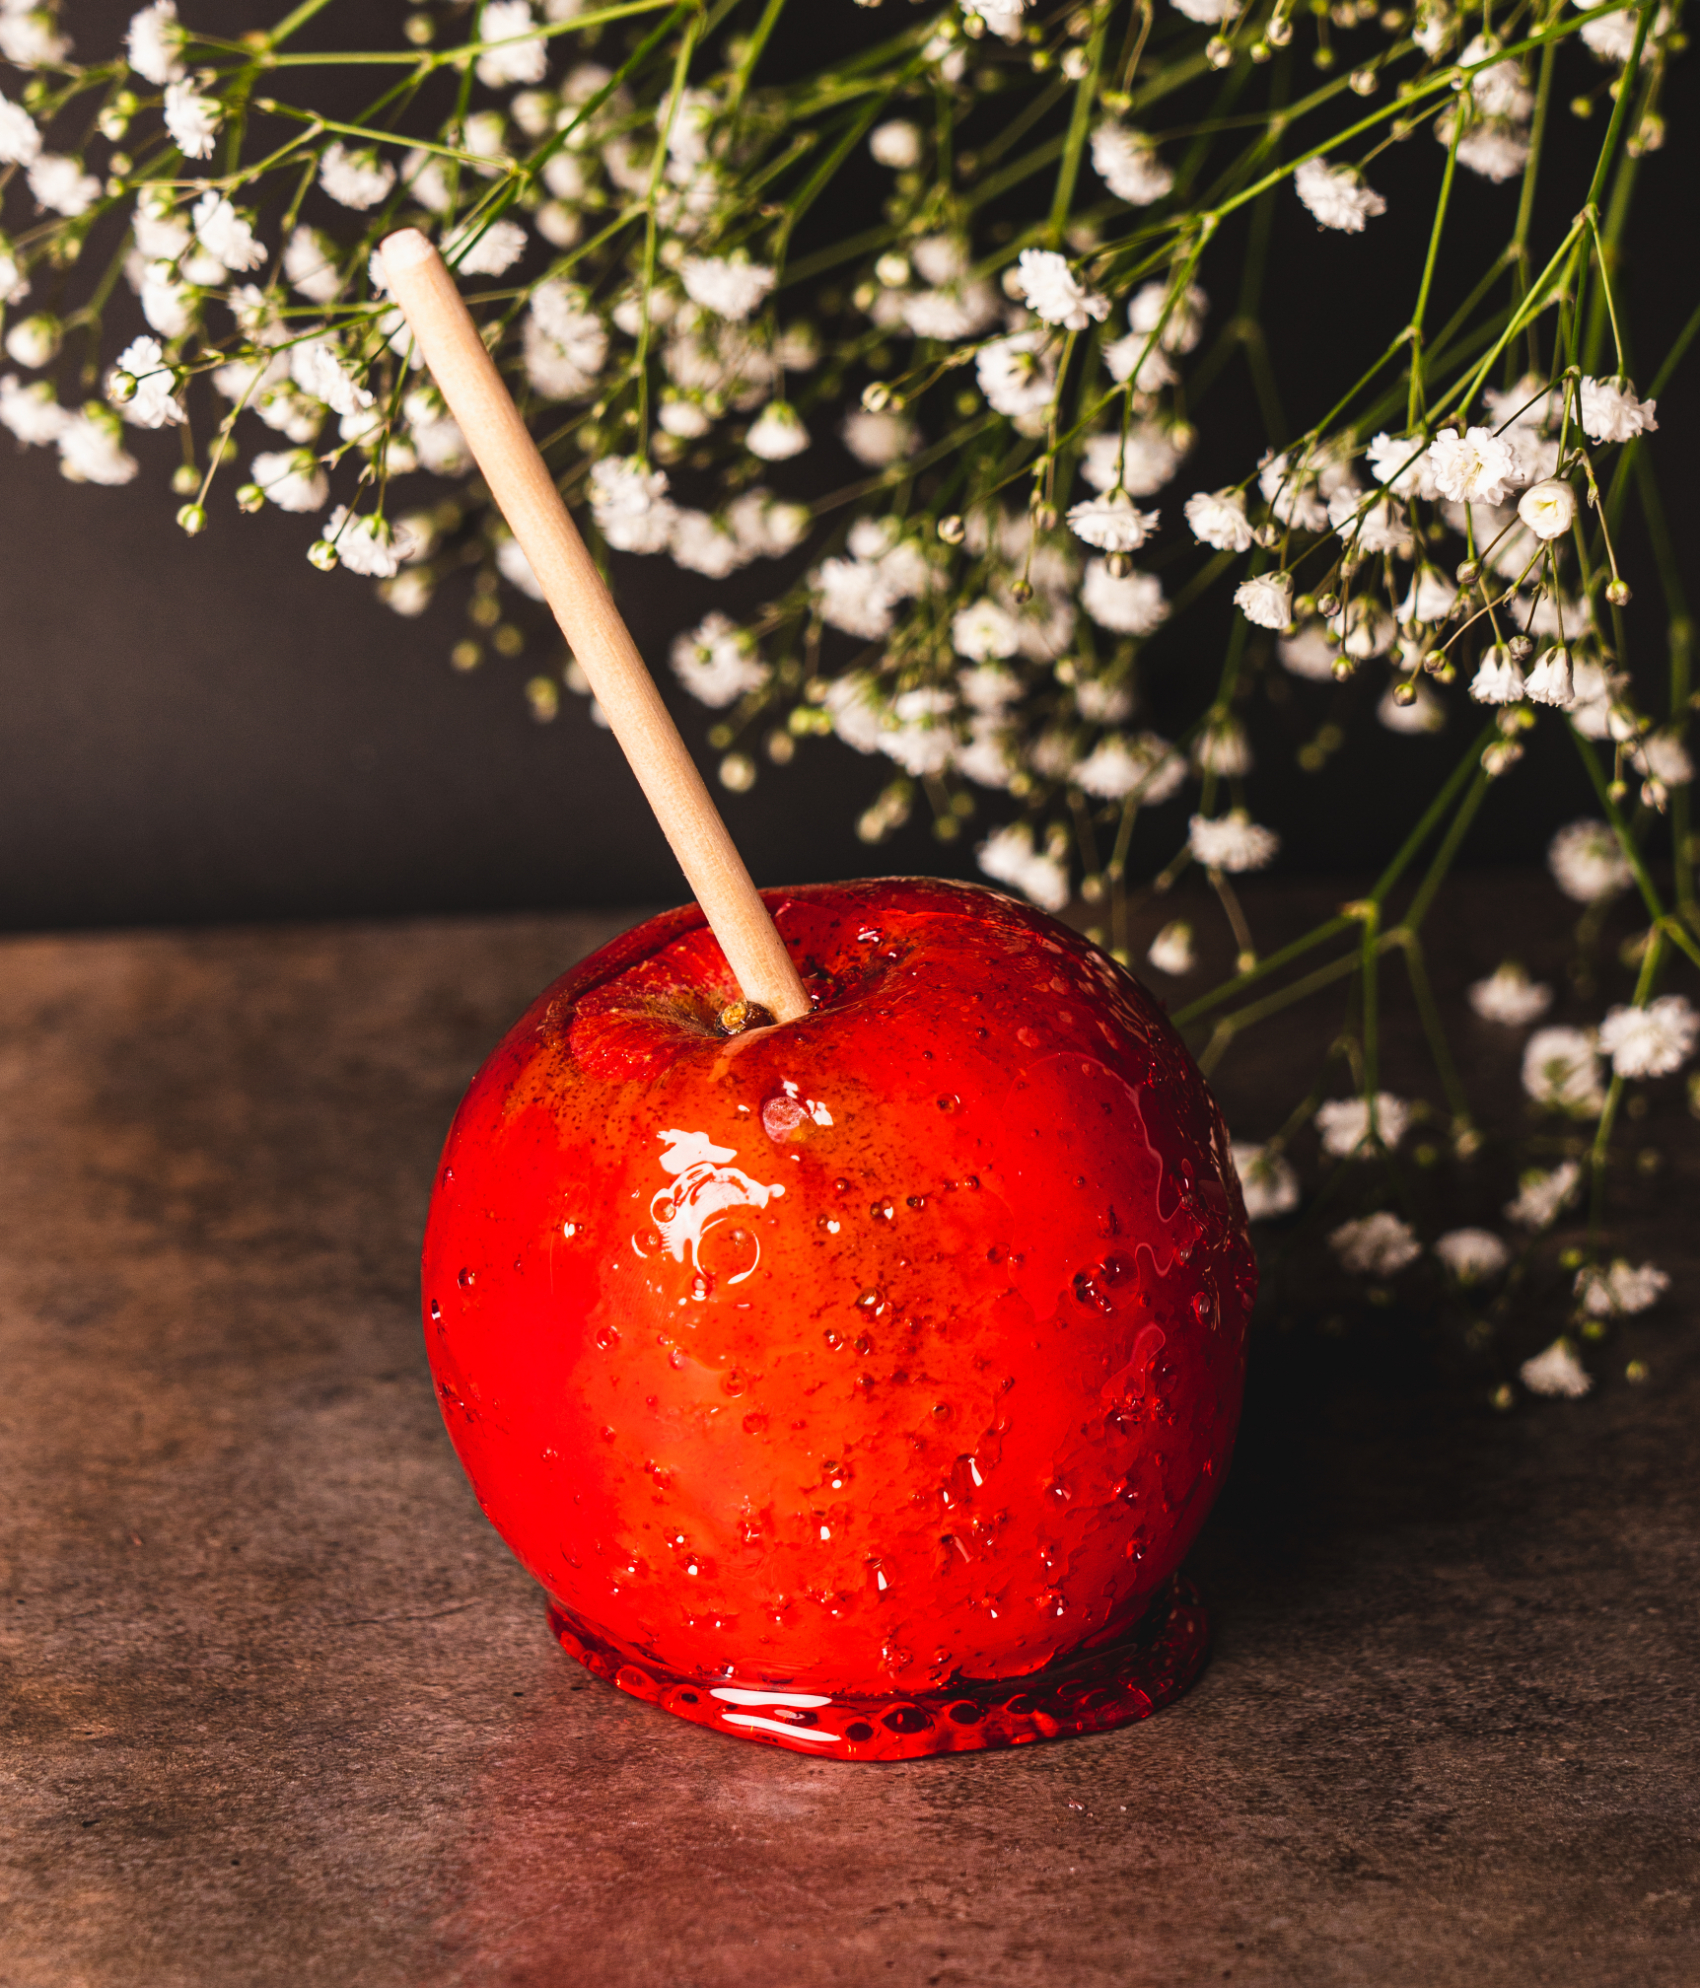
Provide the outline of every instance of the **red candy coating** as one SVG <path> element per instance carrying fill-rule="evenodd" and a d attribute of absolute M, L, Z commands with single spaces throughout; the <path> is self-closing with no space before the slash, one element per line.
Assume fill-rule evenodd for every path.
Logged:
<path fill-rule="evenodd" d="M 431 1207 L 422 1277 L 428 1350 L 447 1427 L 488 1517 L 553 1600 L 552 1619 L 568 1648 L 628 1690 L 728 1733 L 840 1757 L 882 1757 L 1012 1743 L 1141 1717 L 1184 1686 L 1202 1657 L 1203 1615 L 1171 1579 L 1221 1483 L 1237 1421 L 1255 1269 L 1224 1124 L 1187 1050 L 1137 982 L 1074 932 L 999 895 L 950 883 L 898 879 L 764 894 L 817 1007 L 799 1023 L 727 1036 L 718 1020 L 738 991 L 695 906 L 653 919 L 564 975 L 517 1023 L 472 1084 L 449 1135 Z"/>

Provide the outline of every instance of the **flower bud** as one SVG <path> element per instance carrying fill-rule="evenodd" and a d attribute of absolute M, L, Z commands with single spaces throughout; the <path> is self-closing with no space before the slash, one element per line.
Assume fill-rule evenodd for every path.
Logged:
<path fill-rule="evenodd" d="M 121 369 L 115 368 L 108 376 L 106 384 L 106 396 L 113 405 L 122 406 L 133 400 L 138 390 L 138 383 L 135 376 Z"/>
<path fill-rule="evenodd" d="M 1213 36 L 1206 45 L 1205 54 L 1207 62 L 1211 68 L 1220 70 L 1232 64 L 1234 51 L 1231 42 L 1221 36 Z"/>
<path fill-rule="evenodd" d="M 200 473 L 192 464 L 185 463 L 179 465 L 171 476 L 171 488 L 174 494 L 184 497 L 192 497 L 199 491 L 201 479 Z"/>
<path fill-rule="evenodd" d="M 239 507 L 244 513 L 251 514 L 256 513 L 263 509 L 266 499 L 263 491 L 257 483 L 249 482 L 240 486 L 236 492 L 236 501 Z"/>
<path fill-rule="evenodd" d="M 886 410 L 891 405 L 892 393 L 890 388 L 885 382 L 871 382 L 863 390 L 861 398 L 864 410 L 873 415 Z"/>
<path fill-rule="evenodd" d="M 185 534 L 192 537 L 200 535 L 206 527 L 207 515 L 204 505 L 196 502 L 182 505 L 176 514 L 176 523 Z"/>
<path fill-rule="evenodd" d="M 48 313 L 39 313 L 23 319 L 11 327 L 5 338 L 5 353 L 18 364 L 31 369 L 46 365 L 58 354 L 61 342 L 61 328 L 58 319 Z"/>
<path fill-rule="evenodd" d="M 307 559 L 321 572 L 331 572 L 339 563 L 338 554 L 334 545 L 321 538 L 313 542 L 308 548 Z"/>
<path fill-rule="evenodd" d="M 959 514 L 949 514 L 938 521 L 937 534 L 942 543 L 952 546 L 960 545 L 965 539 L 965 522 Z"/>
<path fill-rule="evenodd" d="M 1614 607 L 1626 606 L 1632 598 L 1630 587 L 1620 578 L 1614 578 L 1605 588 L 1605 598 L 1608 604 Z"/>

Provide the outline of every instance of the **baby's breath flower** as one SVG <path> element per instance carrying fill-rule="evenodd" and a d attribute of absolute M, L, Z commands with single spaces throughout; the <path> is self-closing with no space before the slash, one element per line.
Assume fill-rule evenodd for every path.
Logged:
<path fill-rule="evenodd" d="M 668 479 L 664 471 L 651 469 L 634 458 L 604 458 L 596 463 L 589 477 L 589 492 L 593 515 L 607 543 L 615 549 L 637 553 L 656 553 L 668 546 L 676 509 L 667 497 Z"/>
<path fill-rule="evenodd" d="M 1611 1009 L 1598 1029 L 1599 1049 L 1610 1057 L 1615 1075 L 1630 1079 L 1655 1078 L 1673 1073 L 1692 1055 L 1700 1032 L 1700 1017 L 1685 996 L 1675 994 L 1658 997 L 1645 1006 L 1617 1006 Z"/>
<path fill-rule="evenodd" d="M 689 298 L 728 321 L 743 322 L 762 304 L 776 282 L 776 271 L 738 256 L 732 257 L 687 257 L 680 266 L 680 277 Z"/>
<path fill-rule="evenodd" d="M 1634 1315 L 1651 1308 L 1670 1286 L 1668 1274 L 1650 1264 L 1635 1266 L 1620 1257 L 1607 1266 L 1585 1267 L 1577 1272 L 1574 1289 L 1582 1311 L 1590 1317 L 1604 1318 Z"/>
<path fill-rule="evenodd" d="M 1341 1224 L 1330 1233 L 1329 1241 L 1344 1269 L 1351 1274 L 1384 1277 L 1395 1275 L 1421 1255 L 1421 1246 L 1409 1224 L 1396 1215 L 1384 1211 Z"/>
<path fill-rule="evenodd" d="M 1527 129 L 1506 118 L 1486 117 L 1472 119 L 1456 146 L 1458 163 L 1494 184 L 1501 184 L 1521 174 L 1527 165 L 1531 150 Z M 1458 112 L 1450 108 L 1433 125 L 1435 138 L 1444 145 L 1452 145 Z"/>
<path fill-rule="evenodd" d="M 1054 364 L 1047 339 L 1041 332 L 1026 331 L 986 344 L 977 355 L 976 370 L 981 391 L 996 412 L 1015 419 L 1047 410 L 1056 387 Z"/>
<path fill-rule="evenodd" d="M 1550 1171 L 1532 1170 L 1522 1175 L 1518 1195 L 1504 1210 L 1506 1218 L 1518 1226 L 1537 1232 L 1547 1229 L 1575 1194 L 1581 1182 L 1581 1168 L 1577 1162 L 1567 1161 Z"/>
<path fill-rule="evenodd" d="M 1390 488 L 1398 497 L 1433 499 L 1437 494 L 1428 444 L 1422 436 L 1392 436 L 1383 431 L 1376 435 L 1366 449 L 1366 460 L 1377 483 Z"/>
<path fill-rule="evenodd" d="M 0 164 L 31 165 L 40 154 L 42 147 L 40 132 L 33 119 L 23 107 L 0 94 Z"/>
<path fill-rule="evenodd" d="M 742 493 L 727 506 L 727 523 L 748 557 L 783 557 L 801 544 L 809 529 L 810 515 L 808 507 L 776 499 L 768 489 L 757 487 Z"/>
<path fill-rule="evenodd" d="M 1132 206 L 1147 206 L 1163 198 L 1173 189 L 1174 173 L 1158 158 L 1153 140 L 1115 121 L 1107 121 L 1094 128 L 1091 141 L 1091 158 L 1095 170 L 1116 197 Z"/>
<path fill-rule="evenodd" d="M 145 265 L 139 291 L 139 300 L 144 317 L 152 328 L 167 340 L 175 340 L 184 336 L 195 322 L 197 311 L 196 298 L 191 288 L 175 277 L 171 265 L 160 261 Z"/>
<path fill-rule="evenodd" d="M 1073 770 L 1073 779 L 1085 793 L 1107 800 L 1133 799 L 1143 806 L 1159 806 L 1178 791 L 1188 777 L 1185 760 L 1166 739 L 1148 730 L 1130 739 L 1116 733 L 1105 738 Z"/>
<path fill-rule="evenodd" d="M 155 0 L 132 16 L 126 35 L 126 47 L 130 68 L 158 88 L 179 81 L 185 71 L 181 58 L 182 32 L 179 27 L 175 0 Z"/>
<path fill-rule="evenodd" d="M 412 554 L 412 534 L 405 522 L 394 525 L 374 515 L 354 515 L 344 506 L 337 506 L 323 528 L 320 542 L 332 546 L 339 562 L 354 573 L 381 579 L 392 577 Z"/>
<path fill-rule="evenodd" d="M 1478 670 L 1470 685 L 1470 696 L 1477 702 L 1493 705 L 1507 705 L 1523 700 L 1525 689 L 1522 674 L 1507 645 L 1494 644 L 1484 651 Z"/>
<path fill-rule="evenodd" d="M 1321 532 L 1327 525 L 1326 507 L 1317 495 L 1314 465 L 1291 462 L 1286 452 L 1270 456 L 1259 469 L 1259 489 L 1277 520 L 1301 530 Z"/>
<path fill-rule="evenodd" d="M 1231 1147 L 1233 1162 L 1238 1175 L 1248 1218 L 1252 1221 L 1274 1219 L 1291 1212 L 1299 1205 L 1300 1193 L 1297 1174 L 1281 1154 L 1265 1145 L 1234 1141 Z M 1155 945 L 1151 957 L 1155 958 Z"/>
<path fill-rule="evenodd" d="M 1058 913 L 1066 907 L 1070 895 L 1068 873 L 1058 860 L 1035 849 L 1032 827 L 1023 821 L 995 830 L 976 850 L 979 866 L 985 875 L 1016 890 L 1047 911 Z"/>
<path fill-rule="evenodd" d="M 1589 377 L 1581 381 L 1579 391 L 1579 417 L 1585 433 L 1597 444 L 1625 443 L 1641 434 L 1657 430 L 1656 401 L 1638 401 L 1628 381 L 1621 379 L 1597 379 Z"/>
<path fill-rule="evenodd" d="M 1217 550 L 1241 553 L 1249 550 L 1254 541 L 1253 531 L 1246 514 L 1244 492 L 1232 489 L 1223 489 L 1212 493 L 1200 492 L 1188 499 L 1184 508 L 1184 514 L 1197 539 Z"/>
<path fill-rule="evenodd" d="M 57 356 L 61 345 L 61 329 L 57 320 L 47 313 L 19 320 L 9 329 L 5 338 L 5 351 L 16 363 L 30 369 L 36 369 L 46 365 Z"/>
<path fill-rule="evenodd" d="M 1233 20 L 1240 11 L 1243 0 L 1173 0 L 1176 10 L 1200 25 L 1219 25 Z"/>
<path fill-rule="evenodd" d="M 25 70 L 55 65 L 65 60 L 73 48 L 70 40 L 59 33 L 53 15 L 44 9 L 30 7 L 27 0 L 11 0 L 0 14 L 0 57 Z"/>
<path fill-rule="evenodd" d="M 1157 526 L 1159 513 L 1139 511 L 1125 493 L 1114 493 L 1105 497 L 1075 504 L 1067 513 L 1067 521 L 1075 534 L 1087 544 L 1103 551 L 1124 553 L 1139 549 Z"/>
<path fill-rule="evenodd" d="M 1541 540 L 1550 541 L 1564 537 L 1571 529 L 1577 514 L 1577 504 L 1574 491 L 1568 483 L 1556 478 L 1549 478 L 1532 485 L 1522 493 L 1518 503 L 1518 514 L 1523 524 Z"/>
<path fill-rule="evenodd" d="M 1538 1355 L 1522 1363 L 1519 1373 L 1524 1385 L 1530 1392 L 1549 1397 L 1580 1399 L 1592 1390 L 1593 1380 L 1581 1365 L 1569 1341 L 1561 1337 Z"/>
<path fill-rule="evenodd" d="M 124 418 L 135 425 L 151 429 L 184 422 L 187 418 L 186 410 L 176 397 L 177 383 L 174 373 L 164 362 L 163 349 L 157 339 L 143 336 L 132 341 L 118 356 L 115 371 L 133 378 L 136 390 L 123 409 Z"/>
<path fill-rule="evenodd" d="M 920 163 L 923 153 L 921 133 L 918 126 L 906 119 L 893 119 L 878 125 L 870 135 L 869 149 L 876 162 L 891 169 L 901 171 L 911 170 Z"/>
<path fill-rule="evenodd" d="M 1277 649 L 1282 666 L 1292 674 L 1306 680 L 1320 682 L 1333 680 L 1338 647 L 1322 624 L 1312 621 L 1278 642 Z"/>
<path fill-rule="evenodd" d="M 20 302 L 27 298 L 31 287 L 10 247 L 0 237 L 0 306 Z"/>
<path fill-rule="evenodd" d="M 1179 375 L 1160 345 L 1148 331 L 1130 331 L 1127 335 L 1103 347 L 1102 358 L 1112 377 L 1120 384 L 1131 383 L 1138 394 L 1153 395 L 1174 384 Z"/>
<path fill-rule="evenodd" d="M 1195 349 L 1202 335 L 1204 315 L 1208 307 L 1207 296 L 1197 285 L 1190 285 L 1178 295 L 1172 295 L 1170 284 L 1152 281 L 1133 294 L 1127 312 L 1130 328 L 1135 333 L 1148 336 L 1162 324 L 1161 345 L 1166 352 L 1184 354 Z"/>
<path fill-rule="evenodd" d="M 223 120 L 223 108 L 217 99 L 201 95 L 192 80 L 179 80 L 166 87 L 163 109 L 164 121 L 173 142 L 184 157 L 200 159 L 211 157 L 216 136 Z"/>
<path fill-rule="evenodd" d="M 320 161 L 319 182 L 326 194 L 337 203 L 356 211 L 367 211 L 387 198 L 395 182 L 395 169 L 372 150 L 351 150 L 338 139 L 327 147 Z"/>
<path fill-rule="evenodd" d="M 443 257 L 460 276 L 501 276 L 524 255 L 528 240 L 525 229 L 517 222 L 507 218 L 491 221 L 469 221 L 449 234 L 443 244 Z"/>
<path fill-rule="evenodd" d="M 722 709 L 764 686 L 771 672 L 755 651 L 753 640 L 724 614 L 715 611 L 704 618 L 693 631 L 679 636 L 672 645 L 671 658 L 673 670 L 690 694 L 709 708 Z"/>
<path fill-rule="evenodd" d="M 1501 964 L 1492 975 L 1471 985 L 1467 993 L 1473 1010 L 1484 1019 L 1510 1027 L 1528 1026 L 1540 1018 L 1550 1006 L 1553 998 L 1551 986 L 1531 981 L 1525 968 L 1516 962 L 1508 961 Z"/>
<path fill-rule="evenodd" d="M 1389 730 L 1402 735 L 1427 735 L 1443 729 L 1446 722 L 1446 708 L 1421 679 L 1416 678 L 1401 686 L 1390 685 L 1375 709 L 1378 721 Z M 1412 694 L 1407 700 L 1395 696 L 1396 687 L 1408 688 Z M 1328 673 L 1333 674 L 1331 662 Z"/>
<path fill-rule="evenodd" d="M 1015 619 L 995 601 L 984 598 L 959 609 L 952 621 L 952 644 L 956 653 L 976 662 L 1001 661 L 1018 654 L 1020 646 L 1020 631 Z"/>
<path fill-rule="evenodd" d="M 1370 1116 L 1368 1102 L 1362 1097 L 1325 1101 L 1314 1114 L 1324 1151 L 1334 1157 L 1347 1158 L 1374 1150 L 1368 1144 L 1370 1136 Z M 1411 1111 L 1405 1101 L 1387 1092 L 1377 1092 L 1375 1102 L 1376 1131 L 1389 1152 L 1397 1148 L 1408 1126 Z"/>
<path fill-rule="evenodd" d="M 1621 891 L 1632 882 L 1633 873 L 1612 830 L 1605 823 L 1583 819 L 1558 830 L 1548 848 L 1548 867 L 1562 891 L 1577 902 L 1588 904 Z"/>
<path fill-rule="evenodd" d="M 288 512 L 311 513 L 323 508 L 329 496 L 328 478 L 310 450 L 299 449 L 285 452 L 263 453 L 254 458 L 251 467 L 251 479 L 269 502 Z"/>
<path fill-rule="evenodd" d="M 1136 422 L 1126 436 L 1125 447 L 1119 430 L 1087 437 L 1080 467 L 1083 480 L 1102 493 L 1119 487 L 1135 498 L 1154 494 L 1171 480 L 1192 440 L 1190 430 L 1167 430 L 1154 421 Z"/>
<path fill-rule="evenodd" d="M 1457 587 L 1435 567 L 1422 565 L 1416 569 L 1406 596 L 1397 611 L 1397 619 L 1404 626 L 1435 626 L 1446 619 L 1457 597 Z"/>
<path fill-rule="evenodd" d="M 1568 708 L 1576 701 L 1570 651 L 1561 645 L 1550 648 L 1541 653 L 1525 682 L 1524 691 L 1530 701 L 1562 709 Z"/>
<path fill-rule="evenodd" d="M 903 320 L 913 336 L 953 343 L 976 336 L 998 320 L 998 301 L 990 285 L 983 282 L 962 283 L 904 294 L 899 301 Z"/>
<path fill-rule="evenodd" d="M 527 378 L 534 390 L 551 400 L 571 400 L 591 392 L 606 360 L 609 342 L 607 330 L 600 317 L 589 306 L 587 292 L 575 285 L 553 280 L 537 287 L 523 326 L 522 345 Z"/>
<path fill-rule="evenodd" d="M 1605 1102 L 1595 1038 L 1591 1032 L 1569 1027 L 1550 1027 L 1536 1031 L 1526 1046 L 1522 1066 L 1522 1082 L 1525 1092 L 1538 1104 L 1582 1119 L 1596 1116 Z"/>
<path fill-rule="evenodd" d="M 1207 724 L 1197 737 L 1193 749 L 1193 763 L 1198 771 L 1230 779 L 1241 778 L 1252 770 L 1254 757 L 1243 727 L 1233 718 L 1218 718 Z"/>
<path fill-rule="evenodd" d="M 293 347 L 290 353 L 290 372 L 295 383 L 304 393 L 326 405 L 337 415 L 348 416 L 373 405 L 374 395 L 354 380 L 346 370 L 340 353 L 327 337 L 306 339 Z"/>
<path fill-rule="evenodd" d="M 1349 232 L 1362 232 L 1366 220 L 1384 214 L 1387 203 L 1350 168 L 1329 166 L 1320 158 L 1309 158 L 1299 165 L 1293 181 L 1298 197 L 1323 228 Z"/>
<path fill-rule="evenodd" d="M 1154 575 L 1138 572 L 1116 577 L 1103 559 L 1088 562 L 1081 590 L 1081 603 L 1089 616 L 1101 626 L 1113 632 L 1137 637 L 1149 634 L 1164 621 L 1169 611 L 1160 582 Z"/>
<path fill-rule="evenodd" d="M 55 437 L 61 455 L 60 472 L 70 481 L 116 486 L 129 483 L 138 473 L 139 463 L 121 447 L 121 427 L 117 416 L 91 403 L 77 414 L 68 417 Z"/>
<path fill-rule="evenodd" d="M 1109 299 L 1084 287 L 1074 275 L 1065 256 L 1050 250 L 1024 249 L 1018 259 L 1016 278 L 1017 292 L 1038 317 L 1046 323 L 1076 331 L 1085 330 L 1093 321 L 1103 321 L 1109 314 Z"/>
<path fill-rule="evenodd" d="M 28 188 L 42 207 L 69 218 L 81 215 L 99 199 L 102 190 L 99 178 L 83 171 L 79 161 L 70 157 L 43 151 L 36 155 L 27 172 Z"/>
<path fill-rule="evenodd" d="M 846 416 L 840 431 L 845 446 L 857 460 L 870 467 L 884 467 L 908 454 L 915 445 L 917 431 L 913 422 L 905 415 L 890 410 L 875 412 L 856 408 Z"/>
<path fill-rule="evenodd" d="M 1189 821 L 1189 848 L 1193 857 L 1207 868 L 1237 874 L 1267 867 L 1279 850 L 1280 839 L 1276 832 L 1253 822 L 1245 809 L 1234 809 L 1226 816 L 1213 819 L 1196 814 Z"/>
<path fill-rule="evenodd" d="M 821 615 L 825 623 L 861 640 L 876 640 L 890 632 L 900 596 L 882 575 L 877 565 L 858 559 L 827 558 L 813 576 L 819 591 Z"/>
<path fill-rule="evenodd" d="M 1514 444 L 1484 427 L 1471 427 L 1461 434 L 1455 428 L 1442 431 L 1429 446 L 1429 468 L 1439 494 L 1460 503 L 1500 504 L 1522 477 Z"/>
<path fill-rule="evenodd" d="M 227 197 L 210 188 L 195 205 L 191 218 L 194 237 L 227 270 L 239 273 L 260 267 L 267 259 L 266 249 L 255 239 L 250 219 L 238 211 Z"/>
<path fill-rule="evenodd" d="M 1154 939 L 1146 955 L 1148 963 L 1156 970 L 1170 977 L 1182 977 L 1192 972 L 1197 964 L 1193 928 L 1184 920 L 1174 920 L 1162 927 Z M 1247 1169 L 1240 1155 L 1259 1155 L 1263 1148 L 1234 1146 L 1234 1157 L 1243 1177 Z"/>
<path fill-rule="evenodd" d="M 1234 595 L 1235 604 L 1253 625 L 1277 631 L 1287 628 L 1292 622 L 1292 589 L 1290 577 L 1283 572 L 1253 576 L 1240 584 Z"/>
<path fill-rule="evenodd" d="M 1492 1231 L 1477 1227 L 1466 1227 L 1444 1233 L 1433 1244 L 1433 1253 L 1460 1284 L 1470 1286 L 1486 1282 L 1502 1273 L 1509 1264 L 1511 1253 L 1501 1238 Z"/>
<path fill-rule="evenodd" d="M 724 579 L 748 562 L 748 555 L 735 534 L 725 522 L 701 510 L 681 508 L 674 515 L 668 549 L 676 565 L 712 579 Z"/>
<path fill-rule="evenodd" d="M 792 405 L 784 401 L 771 401 L 750 428 L 746 437 L 746 446 L 752 454 L 765 461 L 784 461 L 802 453 L 810 446 L 811 437 L 807 428 Z"/>
<path fill-rule="evenodd" d="M 57 441 L 72 417 L 55 399 L 52 381 L 43 380 L 21 385 L 15 374 L 0 376 L 0 422 L 24 447 L 51 445 Z"/>
<path fill-rule="evenodd" d="M 547 74 L 548 57 L 544 41 L 530 32 L 535 25 L 528 0 L 486 0 L 478 15 L 478 41 L 499 46 L 487 47 L 477 61 L 478 80 L 492 89 L 541 82 Z"/>

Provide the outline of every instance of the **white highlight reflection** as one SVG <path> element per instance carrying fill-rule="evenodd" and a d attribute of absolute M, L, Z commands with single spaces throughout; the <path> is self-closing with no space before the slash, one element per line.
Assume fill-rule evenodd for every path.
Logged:
<path fill-rule="evenodd" d="M 764 1185 L 738 1168 L 724 1164 L 737 1158 L 736 1149 L 717 1147 L 706 1133 L 670 1129 L 658 1135 L 666 1149 L 659 1160 L 663 1170 L 675 1176 L 674 1184 L 653 1196 L 649 1213 L 668 1253 L 682 1263 L 688 1250 L 693 1269 L 701 1271 L 700 1250 L 708 1231 L 733 1210 L 744 1208 L 762 1209 L 785 1194 L 783 1184 Z M 753 1274 L 760 1261 L 760 1238 L 750 1235 L 756 1254 L 747 1267 L 725 1280 L 730 1285 L 740 1284 Z M 633 1245 L 640 1257 L 645 1254 L 634 1236 Z"/>

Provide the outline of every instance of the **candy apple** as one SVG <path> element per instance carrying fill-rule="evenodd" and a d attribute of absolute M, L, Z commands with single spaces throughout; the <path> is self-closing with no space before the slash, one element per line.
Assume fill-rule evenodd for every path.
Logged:
<path fill-rule="evenodd" d="M 815 1007 L 784 1027 L 744 1010 L 720 949 L 695 906 L 656 917 L 585 961 L 541 995 L 476 1077 L 449 1133 L 430 1212 L 422 1276 L 429 1356 L 448 1429 L 487 1516 L 550 1597 L 554 1629 L 573 1655 L 632 1693 L 724 1732 L 846 1759 L 1014 1744 L 1140 1718 L 1182 1689 L 1203 1658 L 1203 1611 L 1175 1573 L 1221 1482 L 1236 1426 L 1255 1269 L 1223 1121 L 1184 1045 L 1137 981 L 1075 932 L 994 892 L 900 878 L 763 894 Z"/>

